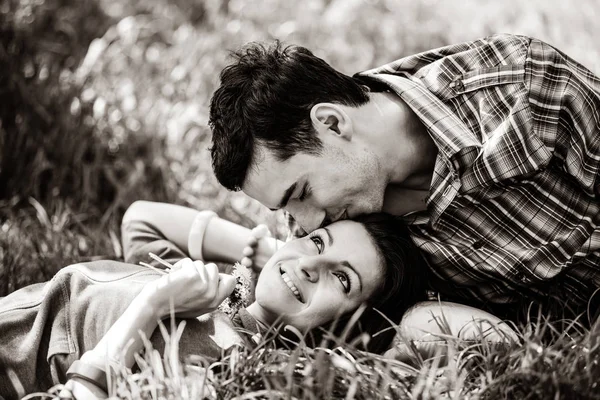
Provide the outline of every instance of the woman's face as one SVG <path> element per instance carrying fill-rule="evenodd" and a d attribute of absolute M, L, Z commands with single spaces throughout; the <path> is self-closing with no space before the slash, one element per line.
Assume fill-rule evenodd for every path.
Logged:
<path fill-rule="evenodd" d="M 290 241 L 275 253 L 262 270 L 258 280 L 255 293 L 256 301 L 265 322 L 272 323 L 281 315 L 283 322 L 304 331 L 324 324 L 347 312 L 355 310 L 361 304 L 371 297 L 383 281 L 382 270 L 376 248 L 364 227 L 359 223 L 347 220 L 337 222 L 315 231 L 303 238 Z"/>

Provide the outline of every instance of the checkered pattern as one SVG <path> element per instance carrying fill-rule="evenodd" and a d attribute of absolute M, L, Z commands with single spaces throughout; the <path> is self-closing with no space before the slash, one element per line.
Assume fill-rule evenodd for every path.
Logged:
<path fill-rule="evenodd" d="M 460 297 L 496 303 L 508 303 L 524 298 L 558 296 L 573 305 L 584 305 L 600 284 L 600 183 L 599 174 L 600 152 L 600 80 L 584 67 L 547 43 L 522 36 L 497 35 L 488 38 L 440 48 L 404 58 L 375 69 L 359 73 L 355 76 L 369 85 L 385 86 L 398 94 L 413 110 L 426 126 L 439 150 L 426 211 L 411 214 L 404 217 L 410 226 L 414 240 L 425 254 L 436 277 L 441 296 Z M 289 215 L 288 224 L 292 235 L 300 236 L 304 234 Z"/>
<path fill-rule="evenodd" d="M 583 304 L 595 288 L 600 287 L 600 183 L 599 174 L 600 152 L 600 80 L 588 70 L 558 50 L 538 40 L 521 36 L 497 35 L 488 38 L 441 48 L 410 56 L 355 76 L 369 84 L 382 84 L 396 92 L 414 111 L 426 126 L 439 150 L 426 211 L 407 215 L 415 243 L 424 251 L 435 274 L 451 285 L 456 295 L 499 303 L 511 302 L 522 296 L 544 296 L 554 287 L 563 298 Z"/>

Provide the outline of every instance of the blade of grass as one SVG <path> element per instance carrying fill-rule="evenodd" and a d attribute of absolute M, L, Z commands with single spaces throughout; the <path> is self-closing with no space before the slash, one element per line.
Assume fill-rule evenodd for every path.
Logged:
<path fill-rule="evenodd" d="M 168 272 L 157 268 L 147 263 L 143 262 L 140 261 L 139 264 L 148 268 L 158 273 L 163 275 L 168 274 Z"/>
<path fill-rule="evenodd" d="M 155 254 L 150 252 L 149 255 L 151 258 L 160 263 L 164 265 L 169 269 L 173 268 L 173 265 L 166 261 L 161 258 Z"/>

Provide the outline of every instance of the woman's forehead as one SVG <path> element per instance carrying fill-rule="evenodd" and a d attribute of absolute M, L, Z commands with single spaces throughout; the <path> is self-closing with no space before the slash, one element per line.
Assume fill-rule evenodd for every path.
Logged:
<path fill-rule="evenodd" d="M 370 239 L 370 237 L 364 226 L 362 224 L 352 220 L 342 220 L 330 224 L 327 227 L 337 239 L 338 236 L 340 239 L 345 238 L 353 238 Z"/>

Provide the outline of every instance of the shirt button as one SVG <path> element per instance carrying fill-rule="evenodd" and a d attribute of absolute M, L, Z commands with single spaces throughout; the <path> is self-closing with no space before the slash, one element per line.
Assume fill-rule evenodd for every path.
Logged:
<path fill-rule="evenodd" d="M 453 79 L 451 83 L 450 81 L 449 87 L 455 90 L 455 91 L 459 91 L 464 89 L 464 84 L 462 80 L 460 75 L 459 75 Z"/>
<path fill-rule="evenodd" d="M 475 249 L 480 249 L 483 245 L 482 241 L 477 241 L 473 243 L 472 247 Z"/>

